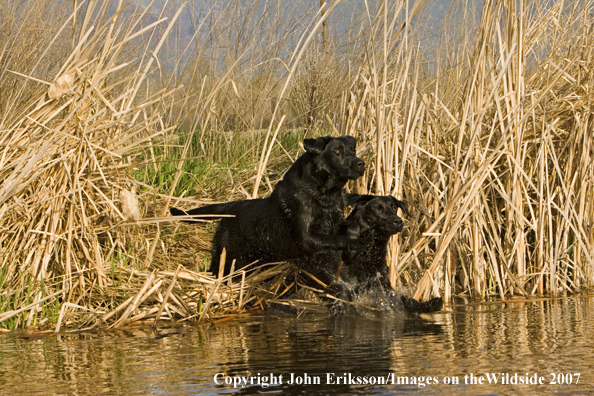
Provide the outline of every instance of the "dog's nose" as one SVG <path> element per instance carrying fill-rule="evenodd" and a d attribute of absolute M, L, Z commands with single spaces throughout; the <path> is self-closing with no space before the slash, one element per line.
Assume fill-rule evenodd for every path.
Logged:
<path fill-rule="evenodd" d="M 358 160 L 355 165 L 358 169 L 364 169 L 365 167 L 365 162 L 362 160 Z"/>

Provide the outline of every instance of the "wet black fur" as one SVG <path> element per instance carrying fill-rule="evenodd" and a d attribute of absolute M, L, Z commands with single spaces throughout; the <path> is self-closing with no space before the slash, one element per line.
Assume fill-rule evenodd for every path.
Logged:
<path fill-rule="evenodd" d="M 367 241 L 364 246 L 343 251 L 344 270 L 343 275 L 346 281 L 355 282 L 355 292 L 367 291 L 379 286 L 390 295 L 392 290 L 389 278 L 389 271 L 386 259 L 388 242 L 390 237 L 403 230 L 403 220 L 397 215 L 398 208 L 410 216 L 406 203 L 391 196 L 382 196 L 347 194 L 344 202 L 349 206 L 353 205 L 353 210 L 347 218 L 345 225 L 347 235 L 352 238 L 360 237 Z M 443 306 L 443 300 L 439 297 L 426 302 L 419 302 L 409 297 L 401 296 L 401 300 L 405 309 L 413 314 L 439 311 Z"/>
<path fill-rule="evenodd" d="M 403 229 L 403 220 L 397 215 L 398 207 L 408 214 L 407 204 L 391 196 L 383 196 L 346 194 L 345 199 L 347 206 L 353 206 L 353 210 L 346 219 L 346 233 L 350 238 L 364 237 L 367 243 L 360 248 L 346 250 L 343 252 L 344 270 L 345 279 L 355 281 L 359 288 L 370 288 L 377 280 L 385 290 L 391 289 L 386 258 L 389 238 Z"/>
<path fill-rule="evenodd" d="M 306 152 L 298 158 L 277 184 L 269 197 L 210 205 L 185 211 L 174 208 L 169 209 L 173 215 L 219 215 L 227 214 L 236 216 L 221 219 L 213 241 L 211 271 L 216 275 L 219 271 L 221 251 L 225 248 L 227 256 L 223 273 L 229 274 L 232 260 L 236 260 L 235 268 L 239 269 L 257 260 L 261 263 L 290 260 L 328 281 L 340 263 L 341 251 L 355 241 L 339 232 L 344 224 L 344 211 L 343 188 L 348 180 L 353 180 L 363 175 L 365 163 L 355 155 L 356 141 L 353 137 L 326 137 L 314 139 L 304 139 L 303 144 Z"/>

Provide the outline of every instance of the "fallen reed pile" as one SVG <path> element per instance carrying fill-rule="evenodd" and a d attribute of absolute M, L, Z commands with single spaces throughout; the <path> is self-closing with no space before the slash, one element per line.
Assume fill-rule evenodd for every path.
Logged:
<path fill-rule="evenodd" d="M 99 327 L 113 328 L 142 323 L 158 326 L 160 320 L 166 322 L 190 321 L 201 323 L 207 322 L 211 323 L 227 317 L 237 317 L 243 313 L 255 310 L 262 310 L 268 301 L 280 296 L 293 286 L 284 283 L 287 276 L 293 269 L 290 264 L 264 264 L 246 276 L 245 270 L 237 271 L 225 277 L 216 278 L 209 274 L 191 271 L 180 266 L 174 271 L 153 271 L 149 273 L 131 268 L 124 269 L 119 275 L 127 279 L 122 287 L 110 288 L 111 299 L 123 302 L 110 311 L 103 309 L 93 309 L 68 302 L 62 304 L 54 331 L 59 332 L 63 323 L 80 329 L 89 329 Z M 102 306 L 102 301 L 97 301 L 96 306 Z"/>

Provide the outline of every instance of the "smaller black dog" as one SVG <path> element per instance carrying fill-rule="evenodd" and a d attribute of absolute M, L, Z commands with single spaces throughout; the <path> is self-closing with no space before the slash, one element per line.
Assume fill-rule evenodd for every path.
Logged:
<path fill-rule="evenodd" d="M 356 291 L 369 291 L 379 282 L 383 290 L 390 295 L 393 293 L 389 278 L 389 271 L 386 259 L 388 242 L 390 237 L 403 230 L 403 220 L 397 215 L 398 208 L 410 216 L 406 203 L 391 196 L 383 196 L 349 194 L 345 196 L 345 204 L 354 208 L 346 220 L 346 233 L 349 238 L 365 238 L 367 244 L 362 248 L 344 250 L 342 256 L 344 264 L 344 278 L 348 281 L 356 281 Z M 419 302 L 409 297 L 401 296 L 402 302 L 406 310 L 412 313 L 427 313 L 441 310 L 443 306 L 442 298 L 438 297 L 426 302 Z"/>
<path fill-rule="evenodd" d="M 346 220 L 346 235 L 351 238 L 364 238 L 368 242 L 363 248 L 343 250 L 343 258 L 346 278 L 356 279 L 358 285 L 363 288 L 369 288 L 376 278 L 385 290 L 390 290 L 389 273 L 386 259 L 388 242 L 390 237 L 403 230 L 403 220 L 397 215 L 398 208 L 410 216 L 406 203 L 391 196 L 383 196 L 348 194 L 345 197 L 345 204 L 354 208 Z"/>

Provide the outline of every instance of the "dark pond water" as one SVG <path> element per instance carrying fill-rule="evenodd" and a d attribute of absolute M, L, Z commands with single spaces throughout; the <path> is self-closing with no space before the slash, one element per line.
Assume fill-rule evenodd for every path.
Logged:
<path fill-rule="evenodd" d="M 421 319 L 411 319 L 396 315 L 342 314 L 306 313 L 299 316 L 278 312 L 212 326 L 181 326 L 162 329 L 156 334 L 147 329 L 35 337 L 17 333 L 0 335 L 0 395 L 157 395 L 184 394 L 406 394 L 412 392 L 427 394 L 507 395 L 512 394 L 594 394 L 594 298 L 574 298 L 525 303 L 457 306 Z"/>

